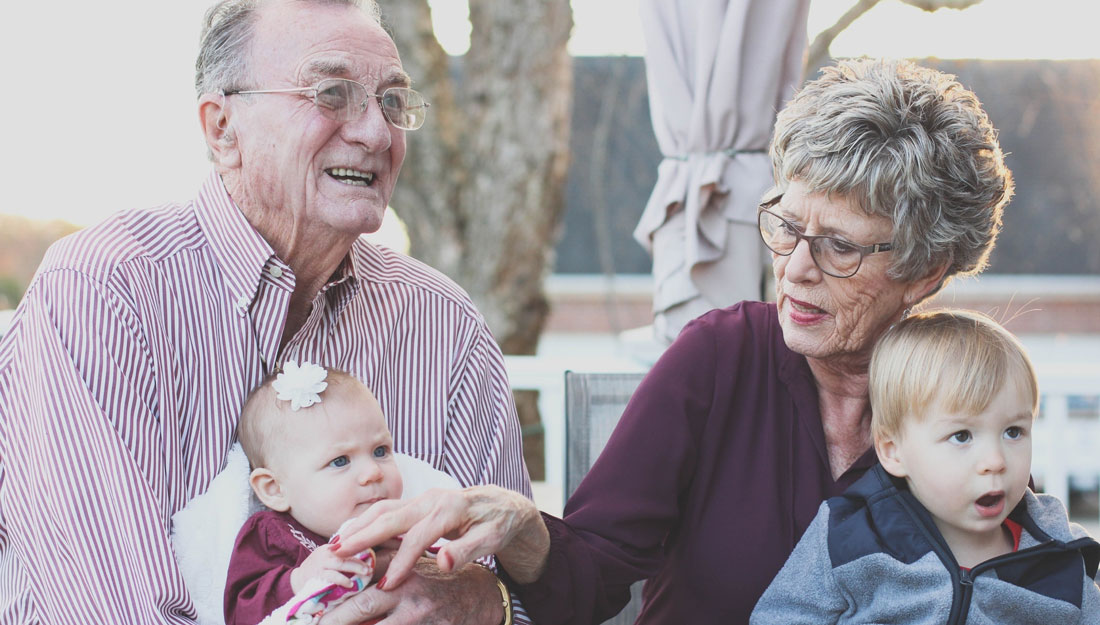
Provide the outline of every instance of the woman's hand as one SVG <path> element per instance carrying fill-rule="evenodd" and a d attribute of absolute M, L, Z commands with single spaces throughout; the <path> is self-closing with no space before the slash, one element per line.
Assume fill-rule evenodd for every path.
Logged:
<path fill-rule="evenodd" d="M 381 501 L 373 505 L 361 516 L 347 525 L 341 533 L 338 555 L 349 555 L 404 534 L 401 545 L 390 561 L 385 574 L 378 584 L 380 590 L 396 588 L 407 578 L 418 558 L 441 537 L 451 540 L 438 551 L 436 562 L 440 571 L 451 572 L 480 557 L 495 554 L 498 562 L 516 582 L 529 583 L 538 579 L 546 565 L 550 544 L 548 531 L 534 503 L 520 494 L 494 485 L 486 485 L 457 490 L 432 489 L 413 499 Z"/>

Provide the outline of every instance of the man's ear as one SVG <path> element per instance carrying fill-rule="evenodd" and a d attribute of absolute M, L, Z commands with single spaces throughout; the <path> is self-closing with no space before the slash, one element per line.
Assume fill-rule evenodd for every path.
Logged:
<path fill-rule="evenodd" d="M 893 437 L 876 437 L 874 444 L 875 449 L 880 463 L 887 472 L 896 477 L 901 478 L 907 477 L 907 473 L 899 445 Z"/>
<path fill-rule="evenodd" d="M 924 276 L 913 280 L 907 287 L 903 296 L 904 301 L 906 308 L 911 308 L 925 299 L 937 291 L 941 284 L 949 265 L 947 262 L 939 266 L 934 267 Z"/>
<path fill-rule="evenodd" d="M 206 143 L 215 164 L 221 169 L 233 169 L 240 166 L 240 156 L 234 133 L 231 128 L 227 109 L 225 105 L 226 97 L 220 94 L 208 93 L 199 98 L 199 113 L 200 123 Z"/>
<path fill-rule="evenodd" d="M 275 511 L 284 512 L 289 509 L 289 503 L 273 473 L 268 468 L 257 468 L 252 471 L 249 478 L 250 485 L 262 503 L 267 507 Z"/>

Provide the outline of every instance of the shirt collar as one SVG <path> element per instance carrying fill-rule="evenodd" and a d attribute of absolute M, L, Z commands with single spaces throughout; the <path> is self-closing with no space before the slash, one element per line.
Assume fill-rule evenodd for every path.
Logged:
<path fill-rule="evenodd" d="M 246 313 L 257 290 L 263 269 L 275 256 L 273 248 L 247 220 L 242 212 L 229 195 L 218 173 L 213 170 L 203 184 L 195 201 L 196 215 L 201 228 L 209 243 L 215 259 L 222 270 L 233 304 L 239 312 Z"/>

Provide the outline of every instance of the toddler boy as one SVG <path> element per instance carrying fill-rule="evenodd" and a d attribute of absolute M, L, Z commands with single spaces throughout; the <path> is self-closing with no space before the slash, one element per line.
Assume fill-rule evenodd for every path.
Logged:
<path fill-rule="evenodd" d="M 1100 624 L 1100 591 L 1095 582 L 1100 545 L 1079 526 L 1068 521 L 1064 504 L 1052 497 L 1033 493 L 1028 487 L 1031 464 L 1032 428 L 1039 398 L 1035 373 L 1025 350 L 1012 335 L 985 315 L 964 311 L 937 311 L 910 316 L 890 329 L 875 347 L 870 367 L 872 434 L 879 463 L 840 497 L 828 499 L 752 613 L 751 624 L 840 623 L 942 624 L 991 623 L 999 624 Z"/>

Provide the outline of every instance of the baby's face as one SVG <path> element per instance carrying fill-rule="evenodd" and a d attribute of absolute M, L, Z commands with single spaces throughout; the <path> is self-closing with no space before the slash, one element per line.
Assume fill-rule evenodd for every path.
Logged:
<path fill-rule="evenodd" d="M 951 414 L 938 401 L 923 418 L 907 418 L 899 440 L 894 441 L 898 465 L 893 468 L 884 461 L 887 470 L 906 479 L 913 494 L 929 511 L 941 533 L 955 552 L 966 545 L 987 544 L 993 532 L 1001 532 L 1001 524 L 1021 499 L 1028 485 L 1032 453 L 1032 406 L 1026 388 L 1009 378 L 981 415 Z"/>
<path fill-rule="evenodd" d="M 329 538 L 344 521 L 360 514 L 377 500 L 401 498 L 402 480 L 393 456 L 392 440 L 378 403 L 364 386 L 343 381 L 339 386 L 325 391 L 320 404 L 283 416 L 287 421 L 271 463 L 271 469 L 290 506 L 289 513 L 307 528 Z"/>

